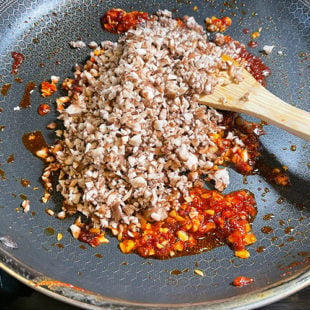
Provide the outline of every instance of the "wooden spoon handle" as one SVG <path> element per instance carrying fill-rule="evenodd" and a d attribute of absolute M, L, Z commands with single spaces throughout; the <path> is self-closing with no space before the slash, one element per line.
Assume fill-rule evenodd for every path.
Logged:
<path fill-rule="evenodd" d="M 285 130 L 293 134 L 306 140 L 310 141 L 310 113 L 288 104 L 274 95 L 262 86 L 244 69 L 242 73 L 244 79 L 240 84 L 232 83 L 225 86 L 216 86 L 213 93 L 210 95 L 204 95 L 200 97 L 200 102 L 218 109 L 240 112 L 253 116 Z"/>

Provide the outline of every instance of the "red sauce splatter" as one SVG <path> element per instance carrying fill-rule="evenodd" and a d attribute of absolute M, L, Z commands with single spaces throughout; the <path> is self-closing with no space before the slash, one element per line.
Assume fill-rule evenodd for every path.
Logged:
<path fill-rule="evenodd" d="M 101 17 L 101 23 L 103 28 L 108 31 L 113 33 L 120 34 L 125 32 L 134 27 L 139 23 L 144 20 L 148 20 L 149 19 L 149 15 L 145 12 L 141 12 L 137 11 L 127 12 L 121 9 L 112 9 L 107 11 L 103 17 Z"/>
<path fill-rule="evenodd" d="M 292 269 L 293 269 L 297 267 L 306 263 L 307 265 L 309 262 L 309 258 L 307 258 L 303 261 L 295 261 L 286 266 L 285 266 L 279 269 L 283 270 Z"/>
<path fill-rule="evenodd" d="M 13 61 L 11 73 L 15 75 L 16 74 L 18 73 L 18 69 L 19 69 L 24 60 L 25 59 L 23 54 L 16 52 L 12 52 L 11 55 L 14 61 Z"/>
<path fill-rule="evenodd" d="M 248 285 L 253 282 L 254 282 L 254 279 L 243 276 L 239 276 L 234 279 L 232 283 L 234 286 L 241 287 Z"/>
<path fill-rule="evenodd" d="M 254 48 L 258 47 L 258 43 L 255 41 L 252 41 L 248 42 L 248 47 L 253 48 Z"/>
<path fill-rule="evenodd" d="M 96 231 L 89 230 L 89 231 L 85 229 L 81 229 L 80 233 L 78 237 L 78 240 L 87 243 L 93 247 L 96 247 L 103 243 L 102 240 L 103 237 L 104 239 L 104 234 L 103 234 L 99 231 L 94 230 Z"/>
<path fill-rule="evenodd" d="M 51 107 L 47 104 L 40 104 L 37 111 L 39 112 L 37 113 L 41 116 L 43 116 L 47 114 L 51 111 Z"/>
<path fill-rule="evenodd" d="M 240 50 L 239 57 L 245 61 L 246 63 L 245 67 L 253 76 L 256 80 L 264 86 L 266 86 L 266 78 L 271 75 L 271 71 L 269 67 L 265 65 L 263 61 L 258 57 L 248 52 L 244 46 L 240 46 Z"/>
<path fill-rule="evenodd" d="M 244 34 L 248 34 L 250 30 L 247 28 L 245 28 L 242 30 Z"/>

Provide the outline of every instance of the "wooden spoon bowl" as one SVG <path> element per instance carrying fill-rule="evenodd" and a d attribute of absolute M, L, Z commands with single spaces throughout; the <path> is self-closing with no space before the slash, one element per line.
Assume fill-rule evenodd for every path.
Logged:
<path fill-rule="evenodd" d="M 243 81 L 238 84 L 236 83 L 230 83 L 226 85 L 217 85 L 211 95 L 204 95 L 200 96 L 200 102 L 207 105 L 218 109 L 244 113 L 258 118 L 287 131 L 303 139 L 310 141 L 310 113 L 295 107 L 287 103 L 275 96 L 254 79 L 252 75 L 244 69 L 242 71 Z"/>

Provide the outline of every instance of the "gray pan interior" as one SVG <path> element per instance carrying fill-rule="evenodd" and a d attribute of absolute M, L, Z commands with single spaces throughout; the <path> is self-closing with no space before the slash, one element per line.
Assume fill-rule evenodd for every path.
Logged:
<path fill-rule="evenodd" d="M 45 214 L 45 207 L 60 210 L 60 197 L 55 197 L 45 206 L 40 201 L 43 190 L 39 179 L 43 166 L 42 162 L 26 151 L 22 143 L 22 136 L 26 131 L 41 130 L 49 143 L 56 137 L 45 129 L 46 125 L 57 116 L 55 111 L 41 118 L 35 111 L 41 102 L 51 103 L 57 97 L 42 99 L 37 88 L 31 95 L 31 108 L 18 111 L 13 110 L 18 105 L 28 81 L 39 83 L 53 75 L 59 75 L 62 79 L 72 75 L 72 64 L 84 62 L 89 52 L 88 48 L 80 50 L 70 49 L 68 41 L 80 39 L 86 42 L 118 39 L 101 29 L 99 18 L 108 9 L 114 7 L 143 10 L 152 13 L 160 8 L 174 10 L 175 16 L 194 15 L 201 24 L 205 17 L 213 15 L 232 16 L 233 24 L 228 33 L 238 40 L 247 43 L 250 37 L 242 32 L 243 27 L 254 31 L 262 26 L 262 34 L 258 41 L 261 47 L 266 44 L 276 46 L 270 56 L 262 56 L 274 74 L 268 79 L 268 89 L 284 100 L 309 111 L 309 48 L 310 8 L 309 1 L 264 0 L 258 1 L 198 1 L 139 1 L 57 0 L 52 1 L 32 0 L 9 0 L 0 2 L 0 86 L 6 83 L 13 83 L 7 96 L 0 95 L 0 170 L 0 235 L 10 235 L 18 245 L 18 249 L 9 249 L 0 243 L 0 266 L 20 280 L 33 287 L 42 279 L 54 279 L 87 290 L 83 291 L 62 285 L 36 288 L 46 294 L 76 305 L 92 308 L 102 306 L 118 308 L 124 305 L 136 308 L 140 306 L 169 307 L 184 306 L 218 308 L 253 308 L 276 300 L 294 292 L 309 284 L 309 230 L 310 168 L 309 143 L 271 126 L 266 127 L 267 134 L 261 138 L 266 160 L 272 165 L 287 166 L 292 183 L 292 187 L 284 188 L 269 184 L 259 175 L 249 176 L 245 185 L 241 175 L 231 171 L 231 184 L 226 192 L 246 187 L 255 194 L 258 205 L 258 215 L 252 227 L 259 241 L 250 247 L 251 257 L 246 260 L 235 258 L 230 248 L 222 247 L 199 255 L 178 258 L 164 261 L 140 258 L 136 255 L 124 255 L 119 251 L 116 240 L 112 238 L 110 243 L 99 247 L 82 249 L 79 242 L 73 239 L 68 230 L 73 218 L 61 221 Z M 27 57 L 18 74 L 25 82 L 17 83 L 11 73 L 11 51 L 22 52 Z M 229 284 L 239 275 L 250 276 L 256 280 L 253 284 L 241 289 Z M 31 202 L 31 211 L 25 214 L 20 210 L 21 194 L 26 195 Z M 21 178 L 29 179 L 31 186 L 26 188 L 21 185 Z M 265 226 L 270 226 L 273 230 L 269 235 L 260 230 Z M 206 276 L 200 277 L 194 273 L 195 268 L 202 270 Z M 47 227 L 52 227 L 56 234 L 50 235 L 45 232 Z M 63 239 L 57 242 L 56 233 L 63 233 Z M 264 216 L 271 213 L 275 216 L 267 221 Z M 173 270 L 181 271 L 180 275 L 173 275 Z M 13 153 L 15 161 L 8 160 Z M 260 49 L 254 49 L 254 53 L 258 54 Z M 290 148 L 296 146 L 295 152 Z M 196 4 L 199 10 L 193 9 Z"/>

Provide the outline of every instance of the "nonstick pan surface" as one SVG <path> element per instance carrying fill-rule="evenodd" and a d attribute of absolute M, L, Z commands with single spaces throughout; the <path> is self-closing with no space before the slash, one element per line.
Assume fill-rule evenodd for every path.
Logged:
<path fill-rule="evenodd" d="M 32 80 L 38 85 L 52 75 L 58 75 L 63 79 L 72 75 L 72 66 L 87 59 L 89 49 L 74 50 L 70 48 L 69 41 L 81 39 L 87 43 L 91 41 L 117 40 L 117 36 L 102 31 L 99 20 L 106 10 L 115 7 L 145 11 L 152 13 L 160 9 L 171 9 L 176 16 L 192 15 L 202 24 L 206 16 L 232 16 L 233 24 L 227 33 L 241 42 L 247 43 L 250 39 L 242 30 L 247 27 L 251 32 L 262 27 L 259 48 L 253 50 L 253 54 L 260 54 L 272 71 L 272 76 L 267 80 L 269 90 L 286 101 L 309 111 L 309 90 L 310 6 L 309 1 L 264 0 L 258 1 L 125 1 L 67 0 L 44 1 L 12 0 L 0 2 L 0 87 L 7 83 L 12 84 L 6 96 L 0 95 L 0 172 L 0 236 L 10 236 L 19 247 L 12 249 L 0 243 L 0 266 L 21 281 L 44 293 L 68 303 L 87 308 L 107 307 L 112 308 L 164 307 L 231 308 L 246 309 L 258 307 L 289 295 L 309 284 L 309 252 L 310 148 L 308 143 L 272 126 L 265 126 L 266 135 L 261 138 L 264 159 L 273 167 L 286 166 L 292 183 L 290 187 L 281 187 L 270 184 L 260 175 L 249 176 L 245 183 L 242 176 L 231 170 L 231 184 L 225 192 L 246 188 L 255 194 L 258 205 L 258 214 L 252 227 L 259 241 L 249 247 L 252 256 L 246 260 L 237 259 L 228 247 L 220 247 L 210 252 L 167 260 L 143 259 L 136 255 L 125 255 L 121 253 L 114 238 L 110 238 L 110 243 L 96 248 L 84 247 L 67 231 L 74 218 L 60 221 L 46 214 L 45 208 L 60 210 L 61 200 L 56 196 L 44 206 L 40 201 L 43 191 L 40 179 L 43 163 L 26 150 L 22 143 L 22 134 L 39 129 L 50 144 L 56 138 L 45 126 L 57 117 L 55 111 L 41 118 L 36 111 L 41 102 L 52 103 L 57 96 L 42 100 L 37 87 L 31 95 L 31 108 L 18 111 L 17 107 L 22 97 L 26 83 Z M 14 50 L 26 56 L 18 75 L 23 81 L 16 82 L 11 74 L 12 60 L 11 55 Z M 241 275 L 253 278 L 255 282 L 243 288 L 232 287 L 231 283 L 234 278 Z M 20 204 L 25 196 L 30 200 L 31 210 L 27 214 L 21 211 Z M 271 55 L 264 56 L 258 52 L 265 45 L 275 45 Z M 194 273 L 195 268 L 203 271 L 203 278 Z M 24 188 L 22 179 L 29 180 L 30 186 Z M 63 234 L 63 240 L 57 241 L 56 236 L 59 232 Z M 46 285 L 36 285 L 41 281 Z"/>

